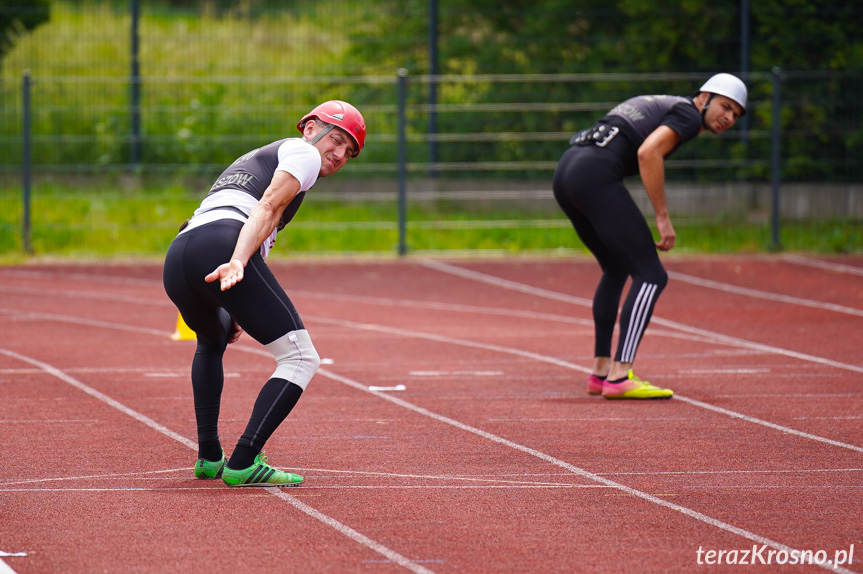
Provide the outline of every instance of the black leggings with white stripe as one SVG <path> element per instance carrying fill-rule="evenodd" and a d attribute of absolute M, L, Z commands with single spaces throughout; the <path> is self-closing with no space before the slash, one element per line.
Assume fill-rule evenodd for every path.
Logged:
<path fill-rule="evenodd" d="M 553 188 L 555 198 L 572 223 L 578 236 L 599 262 L 603 273 L 593 298 L 593 315 L 595 326 L 595 357 L 610 357 L 613 333 L 621 298 L 627 279 L 632 277 L 632 284 L 627 294 L 620 316 L 620 334 L 614 361 L 629 363 L 634 361 L 638 347 L 652 315 L 657 299 L 667 283 L 668 276 L 659 259 L 652 234 L 645 219 L 623 183 L 624 166 L 623 153 L 633 153 L 623 138 L 616 138 L 609 147 L 575 146 L 565 152 L 554 175 Z"/>

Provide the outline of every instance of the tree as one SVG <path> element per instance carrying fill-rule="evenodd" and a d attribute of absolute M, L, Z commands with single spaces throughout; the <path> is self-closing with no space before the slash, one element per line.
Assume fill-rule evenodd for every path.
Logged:
<path fill-rule="evenodd" d="M 9 52 L 18 38 L 25 33 L 31 31 L 41 24 L 50 20 L 50 0 L 0 0 L 0 61 Z"/>

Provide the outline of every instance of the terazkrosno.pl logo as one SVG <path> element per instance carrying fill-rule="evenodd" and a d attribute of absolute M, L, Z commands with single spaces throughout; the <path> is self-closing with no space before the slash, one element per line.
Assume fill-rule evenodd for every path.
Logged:
<path fill-rule="evenodd" d="M 848 549 L 835 550 L 832 554 L 824 550 L 775 549 L 764 545 L 754 545 L 750 548 L 742 549 L 705 549 L 701 545 L 696 552 L 696 560 L 698 565 L 768 565 L 772 564 L 785 565 L 832 565 L 837 566 L 851 564 L 854 560 L 855 547 L 852 543 Z"/>

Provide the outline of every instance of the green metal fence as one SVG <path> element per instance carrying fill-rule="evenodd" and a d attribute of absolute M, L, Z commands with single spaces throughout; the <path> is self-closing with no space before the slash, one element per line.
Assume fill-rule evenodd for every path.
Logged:
<path fill-rule="evenodd" d="M 378 67 L 354 76 L 333 58 L 347 44 L 312 25 L 330 16 L 311 13 L 313 3 L 298 2 L 295 9 L 248 14 L 216 6 L 184 11 L 149 2 L 136 29 L 128 3 L 57 3 L 55 19 L 69 29 L 52 29 L 59 44 L 36 33 L 20 41 L 0 73 L 0 254 L 32 250 L 38 254 L 138 256 L 159 254 L 220 170 L 253 147 L 296 133 L 295 121 L 322 99 L 347 99 L 363 111 L 369 130 L 366 150 L 337 175 L 319 182 L 291 228 L 290 247 L 281 253 L 564 253 L 582 250 L 550 194 L 551 174 L 570 137 L 626 97 L 646 93 L 690 94 L 710 73 L 590 74 L 484 74 L 436 75 Z M 722 136 L 707 134 L 684 146 L 668 163 L 668 195 L 681 250 L 719 251 L 810 248 L 812 234 L 827 236 L 821 249 L 840 251 L 861 249 L 863 162 L 859 161 L 863 132 L 863 73 L 851 69 L 834 71 L 753 71 L 746 76 L 752 104 L 745 122 Z M 393 46 L 415 45 L 424 17 L 419 3 L 406 3 L 411 12 L 401 38 L 389 38 Z M 637 201 L 649 213 L 650 207 L 636 177 L 630 184 Z M 375 7 L 348 3 L 355 22 Z M 25 98 L 22 69 L 31 67 L 29 97 Z M 83 35 L 78 20 L 97 18 Z M 29 110 L 30 131 L 24 131 L 25 107 Z M 132 29 L 140 35 L 136 57 Z M 86 54 L 60 56 L 57 49 Z"/>

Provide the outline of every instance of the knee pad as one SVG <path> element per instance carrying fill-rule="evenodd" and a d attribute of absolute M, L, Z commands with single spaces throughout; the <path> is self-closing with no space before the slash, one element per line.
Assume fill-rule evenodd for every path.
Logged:
<path fill-rule="evenodd" d="M 320 358 L 312 343 L 307 331 L 303 329 L 290 332 L 265 346 L 273 355 L 277 364 L 272 377 L 284 379 L 295 384 L 305 390 L 320 364 Z"/>

